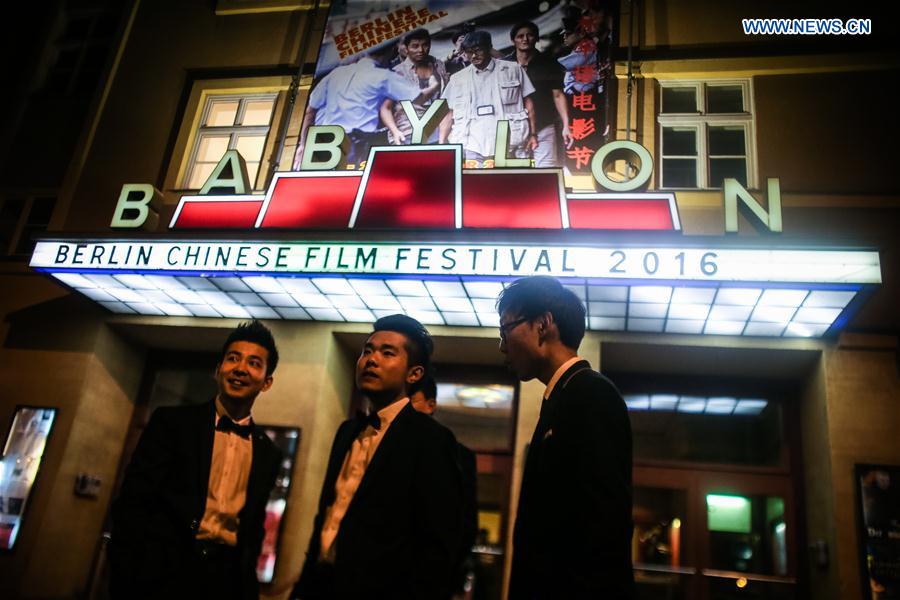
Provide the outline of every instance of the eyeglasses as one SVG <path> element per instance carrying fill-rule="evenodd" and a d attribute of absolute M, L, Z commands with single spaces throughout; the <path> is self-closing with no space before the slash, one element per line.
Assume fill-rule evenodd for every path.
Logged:
<path fill-rule="evenodd" d="M 508 322 L 499 326 L 499 332 L 501 340 L 505 340 L 508 333 L 514 329 L 519 325 L 529 320 L 526 316 L 518 319 Z"/>

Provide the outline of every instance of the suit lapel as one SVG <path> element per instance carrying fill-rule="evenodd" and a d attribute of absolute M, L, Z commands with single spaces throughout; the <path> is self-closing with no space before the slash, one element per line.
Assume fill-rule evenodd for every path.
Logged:
<path fill-rule="evenodd" d="M 359 416 L 347 422 L 340 428 L 338 433 L 339 437 L 335 442 L 333 451 L 330 457 L 322 492 L 320 499 L 320 508 L 322 512 L 335 501 L 335 484 L 346 457 L 353 443 L 365 426 L 365 420 Z"/>
<path fill-rule="evenodd" d="M 268 463 L 268 457 L 267 453 L 268 447 L 265 433 L 255 426 L 251 436 L 252 440 L 252 453 L 251 464 L 247 487 L 245 507 L 249 505 L 255 498 L 255 492 L 259 488 L 261 479 L 265 474 L 263 470 Z"/>
<path fill-rule="evenodd" d="M 578 372 L 590 368 L 590 363 L 586 360 L 580 360 L 569 367 L 562 375 L 554 387 L 549 397 L 542 406 L 538 427 L 542 437 L 550 428 L 554 420 L 554 414 L 566 387 L 569 382 Z"/>
<path fill-rule="evenodd" d="M 198 447 L 197 454 L 199 458 L 198 467 L 198 495 L 200 516 L 204 513 L 207 498 L 215 431 L 215 402 L 214 400 L 203 406 L 203 410 L 198 411 L 198 420 L 196 430 L 201 434 L 196 436 Z"/>
<path fill-rule="evenodd" d="M 586 369 L 590 369 L 590 363 L 586 360 L 579 360 L 568 368 L 560 378 L 554 388 L 548 401 L 551 402 L 559 397 L 571 379 L 579 372 Z"/>

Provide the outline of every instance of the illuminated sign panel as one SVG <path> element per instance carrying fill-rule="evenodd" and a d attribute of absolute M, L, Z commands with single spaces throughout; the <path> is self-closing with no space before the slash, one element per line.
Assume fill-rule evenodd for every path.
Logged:
<path fill-rule="evenodd" d="M 824 335 L 841 326 L 866 292 L 881 281 L 878 253 L 863 251 L 754 250 L 715 247 L 547 246 L 532 245 L 193 241 L 80 241 L 39 241 L 31 264 L 115 313 L 180 316 L 370 322 L 379 317 L 402 311 L 428 325 L 496 326 L 499 320 L 493 304 L 506 283 L 520 276 L 536 274 L 556 276 L 586 304 L 588 328 L 595 330 L 720 335 L 811 337 Z"/>
<path fill-rule="evenodd" d="M 60 242 L 40 241 L 30 262 L 33 267 L 48 269 L 93 269 L 107 271 L 155 271 L 299 274 L 323 273 L 397 275 L 442 275 L 512 277 L 540 274 L 561 277 L 688 281 L 734 281 L 873 284 L 881 281 L 877 252 L 853 251 L 759 250 L 748 249 L 706 248 L 502 245 L 492 244 L 418 244 L 370 243 L 145 241 L 119 242 Z"/>

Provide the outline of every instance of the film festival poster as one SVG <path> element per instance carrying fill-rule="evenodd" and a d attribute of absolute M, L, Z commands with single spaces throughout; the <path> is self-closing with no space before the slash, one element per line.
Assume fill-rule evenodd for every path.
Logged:
<path fill-rule="evenodd" d="M 900 466 L 858 464 L 855 471 L 857 496 L 859 504 L 861 581 L 865 598 L 872 600 L 900 600 Z"/>
<path fill-rule="evenodd" d="M 363 169 L 371 147 L 409 143 L 411 127 L 399 102 L 413 98 L 386 98 L 388 71 L 392 71 L 426 94 L 414 107 L 420 117 L 437 98 L 446 97 L 455 117 L 492 118 L 496 121 L 476 129 L 482 137 L 473 136 L 471 120 L 454 118 L 444 141 L 437 126 L 423 143 L 461 143 L 464 151 L 464 168 L 493 168 L 493 155 L 478 161 L 468 160 L 467 144 L 493 153 L 497 123 L 501 115 L 511 122 L 508 158 L 530 158 L 532 167 L 564 167 L 566 174 L 589 175 L 591 157 L 610 137 L 610 87 L 613 83 L 611 56 L 616 3 L 606 0 L 515 1 L 427 0 L 392 2 L 373 0 L 334 0 L 331 5 L 316 66 L 316 72 L 304 119 L 307 125 L 341 125 L 348 139 L 347 169 Z M 526 118 L 520 135 L 513 122 L 521 116 L 505 90 L 499 89 L 493 106 L 475 106 L 470 84 L 456 83 L 450 95 L 443 94 L 455 76 L 462 82 L 471 57 L 460 48 L 466 35 L 476 30 L 490 35 L 492 60 L 516 61 L 516 49 L 509 32 L 515 24 L 535 23 L 539 34 L 534 47 L 542 54 L 540 62 L 532 58 L 525 70 L 536 91 L 530 96 L 535 107 L 536 129 L 542 134 L 533 150 L 529 144 Z M 409 32 L 422 28 L 429 32 L 427 55 L 419 45 L 415 62 L 402 41 Z M 564 93 L 566 111 L 562 111 L 554 100 L 554 89 Z M 366 69 L 366 77 L 353 77 L 354 69 Z M 295 157 L 295 168 L 299 167 L 303 144 Z M 567 135 L 564 139 L 563 116 L 567 117 Z"/>

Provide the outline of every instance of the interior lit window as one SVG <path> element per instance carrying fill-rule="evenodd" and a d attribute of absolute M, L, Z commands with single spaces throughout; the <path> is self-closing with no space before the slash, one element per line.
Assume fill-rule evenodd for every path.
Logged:
<path fill-rule="evenodd" d="M 200 125 L 195 136 L 190 159 L 183 186 L 187 189 L 200 189 L 212 173 L 219 161 L 227 150 L 237 150 L 246 162 L 248 175 L 253 189 L 260 189 L 258 182 L 259 170 L 271 125 L 277 93 L 241 95 L 212 95 L 207 97 L 203 107 Z"/>
<path fill-rule="evenodd" d="M 660 127 L 660 187 L 668 189 L 713 189 L 723 187 L 725 178 L 733 178 L 746 187 L 756 187 L 754 168 L 754 134 L 750 84 L 748 80 L 736 81 L 678 82 L 661 82 L 660 109 L 658 120 Z"/>

